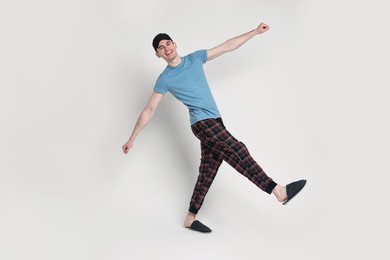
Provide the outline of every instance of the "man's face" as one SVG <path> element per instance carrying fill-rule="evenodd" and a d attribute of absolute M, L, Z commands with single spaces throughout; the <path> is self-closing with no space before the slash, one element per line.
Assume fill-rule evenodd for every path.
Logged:
<path fill-rule="evenodd" d="M 176 48 L 176 44 L 170 40 L 161 40 L 157 49 L 156 54 L 157 57 L 162 58 L 168 62 L 169 61 L 174 59 L 177 55 Z"/>

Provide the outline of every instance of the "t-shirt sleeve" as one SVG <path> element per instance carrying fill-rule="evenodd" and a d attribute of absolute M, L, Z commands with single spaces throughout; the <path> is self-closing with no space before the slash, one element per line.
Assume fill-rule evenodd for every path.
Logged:
<path fill-rule="evenodd" d="M 162 94 L 166 94 L 168 91 L 168 86 L 165 79 L 160 75 L 156 81 L 153 91 Z"/>
<path fill-rule="evenodd" d="M 207 51 L 205 50 L 198 50 L 191 54 L 192 57 L 196 60 L 202 63 L 202 64 L 206 62 L 207 60 Z"/>

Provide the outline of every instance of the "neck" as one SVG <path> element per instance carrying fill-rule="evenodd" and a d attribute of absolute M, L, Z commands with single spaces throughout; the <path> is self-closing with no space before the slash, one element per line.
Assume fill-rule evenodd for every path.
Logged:
<path fill-rule="evenodd" d="M 168 62 L 167 60 L 168 66 L 173 67 L 174 67 L 180 64 L 181 63 L 181 59 L 179 55 L 176 55 L 172 60 L 168 60 Z"/>

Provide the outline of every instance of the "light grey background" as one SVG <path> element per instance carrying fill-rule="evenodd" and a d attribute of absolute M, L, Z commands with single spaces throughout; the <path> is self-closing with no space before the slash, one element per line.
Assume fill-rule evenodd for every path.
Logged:
<path fill-rule="evenodd" d="M 111 259 L 362 259 L 389 259 L 389 208 L 388 204 L 389 148 L 389 21 L 386 1 L 267 1 L 251 0 L 229 1 L 169 1 L 79 0 L 53 1 L 1 0 L 0 9 L 0 259 Z M 271 26 L 268 32 L 253 39 L 238 50 L 205 64 L 207 77 L 228 129 L 248 146 L 255 159 L 276 182 L 286 183 L 302 178 L 308 179 L 308 185 L 299 197 L 284 208 L 224 163 L 198 216 L 214 230 L 210 236 L 187 231 L 182 225 L 196 178 L 199 160 L 199 143 L 190 131 L 188 113 L 185 107 L 169 95 L 165 97 L 154 118 L 137 139 L 132 151 L 125 157 L 120 148 L 128 138 L 139 114 L 148 100 L 157 77 L 166 64 L 156 58 L 151 46 L 152 37 L 159 32 L 168 32 L 177 43 L 181 55 L 200 49 L 213 47 L 229 38 L 254 29 L 262 20 Z"/>

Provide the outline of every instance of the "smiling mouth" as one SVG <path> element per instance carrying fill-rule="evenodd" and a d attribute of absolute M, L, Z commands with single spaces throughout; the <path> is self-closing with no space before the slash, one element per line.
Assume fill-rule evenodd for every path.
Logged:
<path fill-rule="evenodd" d="M 170 52 L 166 52 L 165 55 L 168 55 L 172 53 L 174 51 L 168 51 Z"/>

